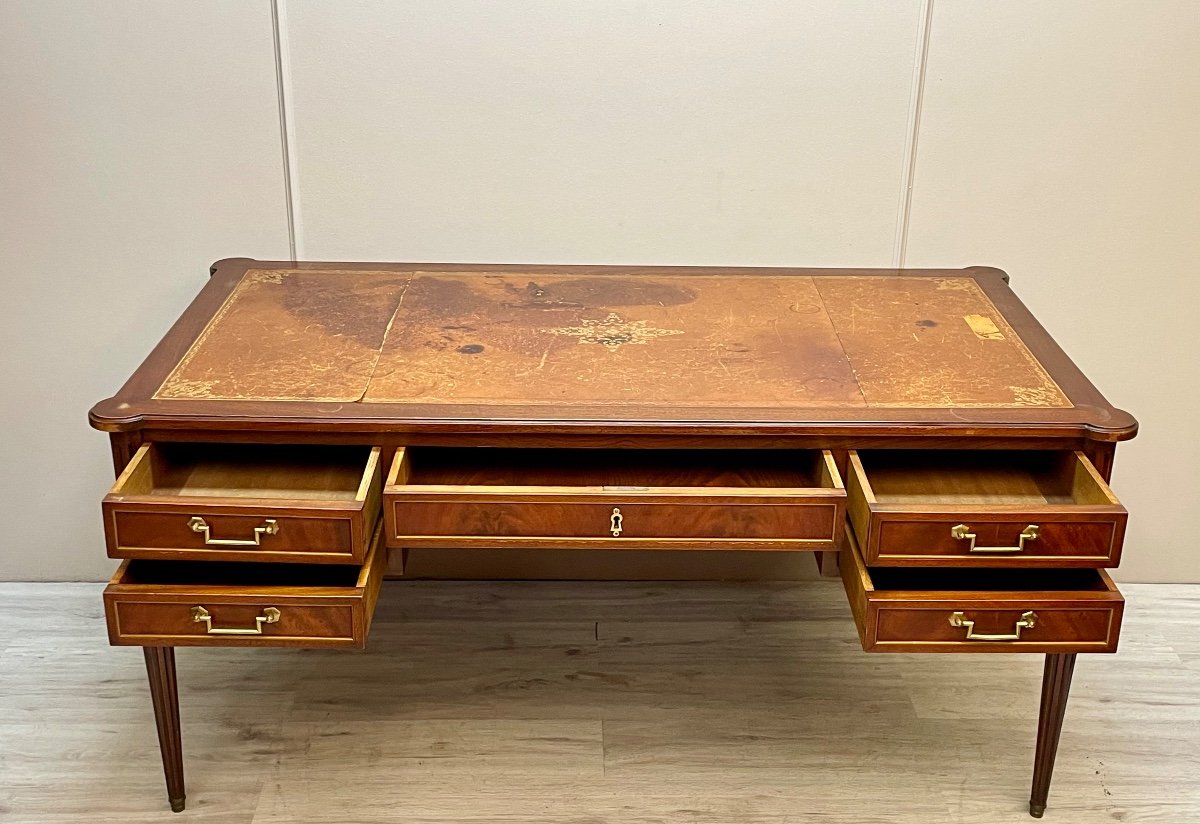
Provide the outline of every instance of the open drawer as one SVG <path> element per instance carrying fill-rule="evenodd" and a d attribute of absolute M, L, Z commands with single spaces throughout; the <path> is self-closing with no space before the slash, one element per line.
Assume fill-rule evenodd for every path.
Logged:
<path fill-rule="evenodd" d="M 376 532 L 364 564 L 360 567 L 347 566 L 139 560 L 124 560 L 103 594 L 110 641 L 113 645 L 168 646 L 268 646 L 314 648 L 363 648 L 386 567 L 381 525 Z"/>
<path fill-rule="evenodd" d="M 846 546 L 840 554 L 840 571 L 864 650 L 872 652 L 1027 652 L 1050 653 L 1115 652 L 1125 601 L 1107 574 L 1098 569 L 867 568 L 853 534 L 847 533 Z"/>
<path fill-rule="evenodd" d="M 102 503 L 109 557 L 316 563 L 362 564 L 379 515 L 381 486 L 380 449 L 367 447 L 234 444 L 149 443 L 141 446 Z"/>
<path fill-rule="evenodd" d="M 817 450 L 724 450 L 476 448 L 417 447 L 397 450 L 383 491 L 389 547 L 660 548 L 808 550 L 836 548 L 843 532 L 845 491 L 830 452 Z"/>
<path fill-rule="evenodd" d="M 868 566 L 907 565 L 1113 567 L 1118 565 L 1128 514 L 1084 454 L 1073 451 L 961 450 L 957 451 L 885 450 L 849 452 L 848 511 Z"/>

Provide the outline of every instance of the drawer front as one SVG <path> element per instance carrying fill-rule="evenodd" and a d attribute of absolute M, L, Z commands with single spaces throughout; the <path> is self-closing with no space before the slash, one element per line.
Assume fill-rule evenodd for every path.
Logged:
<path fill-rule="evenodd" d="M 1048 499 L 1044 504 L 1018 504 L 1002 489 L 995 490 L 993 503 L 984 483 L 970 493 L 971 503 L 954 502 L 953 490 L 934 486 L 889 500 L 872 489 L 871 475 L 858 454 L 851 451 L 847 483 L 848 513 L 868 566 L 1087 567 L 1114 567 L 1119 564 L 1128 514 L 1082 453 L 1060 453 L 1064 463 L 1074 467 L 1074 492 L 1079 500 Z M 913 451 L 913 466 L 920 468 L 921 453 Z"/>
<path fill-rule="evenodd" d="M 863 649 L 870 652 L 1074 653 L 1116 651 L 1124 604 L 1122 596 L 1102 570 L 1078 570 L 1084 584 L 1074 591 L 1057 584 L 1055 589 L 1038 589 L 1037 570 L 1029 570 L 1029 589 L 997 590 L 948 589 L 945 577 L 930 569 L 929 581 L 939 580 L 938 589 L 920 590 L 921 573 L 914 569 L 904 590 L 878 587 L 851 534 L 840 556 L 841 573 Z"/>
<path fill-rule="evenodd" d="M 388 542 L 392 547 L 475 546 L 531 546 L 619 548 L 623 547 L 706 548 L 825 549 L 837 546 L 845 513 L 838 501 L 791 504 L 772 498 L 740 498 L 733 500 L 649 501 L 618 496 L 587 502 L 532 495 L 516 500 L 484 496 L 446 497 L 398 494 L 387 501 Z"/>
<path fill-rule="evenodd" d="M 809 461 L 810 473 L 781 471 L 778 460 L 759 462 L 750 450 L 745 466 L 730 466 L 731 455 L 694 450 L 684 458 L 668 452 L 656 464 L 653 451 L 632 450 L 614 463 L 579 455 L 569 468 L 547 467 L 545 455 L 501 452 L 500 464 L 453 452 L 440 467 L 431 455 L 432 470 L 413 464 L 407 450 L 397 449 L 384 490 L 384 508 L 388 545 L 394 548 L 467 547 L 522 548 L 644 548 L 807 550 L 831 549 L 839 545 L 844 528 L 845 490 L 830 452 L 812 450 L 806 457 L 780 451 L 784 461 Z M 498 485 L 497 479 L 557 478 L 560 485 Z M 757 482 L 730 486 L 731 479 Z M 804 481 L 793 486 L 773 485 L 790 481 Z M 635 479 L 647 485 L 623 485 Z"/>
<path fill-rule="evenodd" d="M 872 533 L 865 538 L 867 563 L 881 565 L 910 563 L 915 565 L 949 561 L 965 564 L 995 565 L 1006 564 L 1028 566 L 1041 562 L 1064 566 L 1116 566 L 1124 536 L 1124 521 L 1105 516 L 1063 513 L 1050 518 L 1030 513 L 1025 517 L 999 516 L 994 512 L 976 512 L 947 517 L 879 513 L 869 529 Z M 1034 540 L 1021 540 L 1032 533 L 1037 535 Z"/>
<path fill-rule="evenodd" d="M 880 604 L 876 616 L 875 644 L 882 646 L 894 645 L 900 647 L 911 644 L 938 644 L 950 647 L 988 645 L 988 649 L 1006 648 L 1011 645 L 1069 644 L 1076 648 L 1071 651 L 1111 651 L 1110 644 L 1115 649 L 1116 636 L 1114 622 L 1119 618 L 1113 606 L 1054 608 L 1027 598 L 1015 606 L 1008 604 L 999 609 L 974 606 L 980 602 L 974 599 L 950 600 L 937 606 L 923 607 L 910 604 L 892 607 Z M 971 641 L 981 636 L 997 640 Z"/>
<path fill-rule="evenodd" d="M 155 467 L 165 462 L 155 443 L 143 444 L 102 503 L 107 552 L 113 558 L 236 561 L 271 563 L 307 563 L 362 564 L 381 512 L 382 479 L 379 448 L 371 450 L 351 480 L 358 490 L 323 490 L 317 480 L 314 488 L 295 492 L 252 485 L 257 481 L 279 487 L 284 470 L 272 475 L 269 467 L 241 467 L 224 488 L 206 488 L 201 495 L 156 484 Z M 320 466 L 290 469 L 292 483 L 307 470 L 316 476 Z M 220 445 L 225 452 L 237 456 L 237 445 Z"/>
<path fill-rule="evenodd" d="M 113 599 L 110 614 L 112 643 L 124 645 L 224 646 L 233 645 L 295 646 L 356 646 L 356 608 L 350 603 L 335 605 L 305 605 L 283 601 L 266 593 L 249 593 L 231 600 L 198 593 L 194 599 L 161 601 L 120 597 Z M 261 629 L 261 635 L 225 633 L 229 630 L 250 631 Z M 205 611 L 197 615 L 197 607 Z"/>
<path fill-rule="evenodd" d="M 283 564 L 202 563 L 125 560 L 103 594 L 110 641 L 113 645 L 226 646 L 260 646 L 322 648 L 363 648 L 387 563 L 380 528 L 365 562 L 361 568 L 314 567 Z M 241 569 L 252 583 L 238 585 Z"/>
<path fill-rule="evenodd" d="M 172 505 L 129 505 L 113 504 L 106 507 L 106 533 L 110 558 L 182 558 L 201 556 L 221 560 L 282 561 L 360 563 L 365 552 L 365 541 L 360 537 L 364 529 L 374 525 L 361 523 L 357 513 L 322 515 L 288 515 L 275 508 L 254 508 L 252 513 L 232 512 L 227 508 L 199 505 L 180 507 Z"/>

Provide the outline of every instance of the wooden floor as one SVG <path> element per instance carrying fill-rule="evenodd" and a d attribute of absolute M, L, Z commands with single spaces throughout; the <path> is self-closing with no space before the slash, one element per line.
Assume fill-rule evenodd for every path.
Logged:
<path fill-rule="evenodd" d="M 97 585 L 0 584 L 0 822 L 22 822 L 337 822 L 447 822 L 748 824 L 914 822 L 1025 823 L 1041 663 L 1035 656 L 873 655 L 861 653 L 839 583 L 827 580 L 794 584 L 388 583 L 366 653 L 180 649 L 179 665 L 189 810 L 174 816 L 167 809 L 140 650 L 107 647 Z M 1125 586 L 1129 602 L 1121 650 L 1116 656 L 1080 656 L 1046 822 L 1200 822 L 1200 586 Z"/>

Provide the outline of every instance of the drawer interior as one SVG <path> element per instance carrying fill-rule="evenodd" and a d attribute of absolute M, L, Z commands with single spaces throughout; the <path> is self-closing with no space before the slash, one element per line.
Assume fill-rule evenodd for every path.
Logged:
<path fill-rule="evenodd" d="M 1041 593 L 1050 592 L 1108 592 L 1113 590 L 1110 580 L 1098 570 L 1083 568 L 1058 568 L 1036 569 L 872 567 L 869 573 L 875 592 L 900 591 L 983 592 L 1024 591 Z"/>
<path fill-rule="evenodd" d="M 1064 505 L 1111 505 L 1119 503 L 1083 454 L 1068 451 L 976 450 L 880 450 L 857 452 L 876 503 L 885 504 L 1005 504 L 1029 506 Z"/>
<path fill-rule="evenodd" d="M 124 495 L 194 497 L 308 499 L 353 501 L 360 495 L 370 451 L 370 447 L 348 446 L 312 446 L 245 444 L 154 443 L 140 451 L 112 492 Z"/>
<path fill-rule="evenodd" d="M 806 488 L 831 486 L 821 450 L 784 450 L 582 449 L 410 447 L 405 450 L 409 485 L 649 488 L 680 487 L 747 488 Z"/>
<path fill-rule="evenodd" d="M 178 561 L 139 560 L 130 560 L 121 568 L 119 577 L 110 583 L 117 584 L 164 586 L 171 585 L 230 587 L 355 587 L 361 574 L 360 567 L 341 565 L 311 565 L 286 563 L 276 564 L 242 562 Z"/>

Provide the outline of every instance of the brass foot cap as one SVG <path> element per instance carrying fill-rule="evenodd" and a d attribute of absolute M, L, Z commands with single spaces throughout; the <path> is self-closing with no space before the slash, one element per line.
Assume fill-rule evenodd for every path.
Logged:
<path fill-rule="evenodd" d="M 1029 814 L 1035 818 L 1042 818 L 1046 808 L 1046 804 L 1036 804 L 1030 801 L 1029 810 Z"/>
<path fill-rule="evenodd" d="M 182 796 L 178 798 L 170 798 L 169 801 L 172 812 L 182 812 L 185 808 L 185 797 Z"/>

